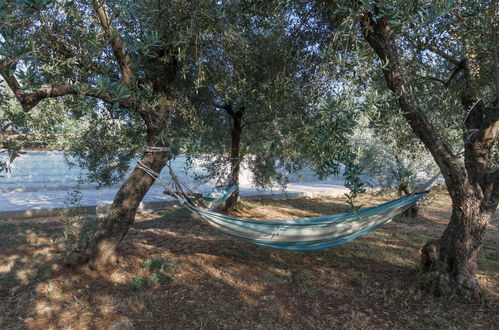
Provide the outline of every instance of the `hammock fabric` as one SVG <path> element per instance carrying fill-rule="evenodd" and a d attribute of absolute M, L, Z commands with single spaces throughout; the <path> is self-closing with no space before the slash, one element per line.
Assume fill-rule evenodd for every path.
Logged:
<path fill-rule="evenodd" d="M 279 249 L 299 251 L 310 251 L 323 249 L 348 242 L 354 239 L 367 234 L 411 207 L 428 193 L 422 193 L 416 195 L 403 197 L 375 206 L 362 209 L 355 213 L 345 213 L 327 216 L 281 220 L 253 220 L 221 214 L 198 207 L 188 202 L 181 202 L 183 206 L 205 219 L 210 225 L 223 232 L 254 244 Z"/>
<path fill-rule="evenodd" d="M 364 235 L 374 230 L 411 207 L 419 200 L 428 194 L 425 192 L 417 193 L 399 198 L 376 206 L 361 209 L 354 213 L 346 213 L 317 217 L 275 220 L 254 220 L 221 214 L 212 211 L 217 207 L 233 193 L 238 188 L 235 186 L 229 189 L 217 200 L 217 205 L 210 210 L 198 206 L 184 194 L 178 191 L 182 191 L 179 183 L 175 182 L 175 189 L 164 183 L 155 172 L 139 163 L 139 167 L 157 180 L 186 208 L 192 212 L 197 214 L 207 221 L 213 227 L 225 233 L 255 244 L 272 248 L 297 251 L 310 251 L 322 249 L 345 243 Z M 429 180 L 424 186 L 430 186 L 437 176 Z"/>
<path fill-rule="evenodd" d="M 218 186 L 213 189 L 210 193 L 204 194 L 202 196 L 202 204 L 204 205 L 212 211 L 214 211 L 219 208 L 219 206 L 233 194 L 233 193 L 239 189 L 239 185 L 234 185 L 229 188 L 224 186 Z"/>

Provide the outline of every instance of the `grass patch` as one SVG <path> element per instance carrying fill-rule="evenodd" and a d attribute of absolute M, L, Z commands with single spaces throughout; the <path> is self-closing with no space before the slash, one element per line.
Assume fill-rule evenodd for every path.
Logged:
<path fill-rule="evenodd" d="M 163 258 L 157 257 L 159 258 L 148 258 L 142 261 L 140 265 L 142 269 L 146 270 L 148 273 L 147 275 L 139 274 L 135 276 L 130 284 L 130 288 L 135 291 L 140 291 L 144 290 L 160 285 L 164 285 L 170 283 L 173 279 L 173 273 L 177 267 L 177 264 L 169 262 Z"/>
<path fill-rule="evenodd" d="M 131 284 L 130 283 L 130 288 L 135 291 L 139 291 L 147 289 L 152 286 L 150 285 L 152 284 L 148 277 L 141 275 L 136 275 L 133 280 Z"/>

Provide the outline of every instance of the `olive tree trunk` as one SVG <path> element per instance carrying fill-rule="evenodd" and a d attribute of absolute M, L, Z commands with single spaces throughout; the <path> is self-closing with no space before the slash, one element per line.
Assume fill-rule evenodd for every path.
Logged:
<path fill-rule="evenodd" d="M 226 110 L 230 116 L 232 120 L 231 139 L 231 143 L 230 158 L 231 168 L 230 177 L 231 185 L 239 185 L 240 179 L 240 175 L 241 163 L 243 155 L 241 153 L 241 136 L 243 128 L 242 121 L 244 114 L 245 109 L 242 108 L 235 112 L 231 107 Z M 239 188 L 224 202 L 223 212 L 228 212 L 234 210 L 235 207 L 239 198 Z"/>
<path fill-rule="evenodd" d="M 64 262 L 69 266 L 76 266 L 86 264 L 98 270 L 116 264 L 116 249 L 130 229 L 134 221 L 136 213 L 141 201 L 156 180 L 140 168 L 136 167 L 117 192 L 110 209 L 105 217 L 98 220 L 97 226 L 91 237 L 83 241 L 70 253 Z M 167 128 L 169 120 L 170 110 L 156 108 L 147 110 L 142 109 L 141 114 L 147 129 L 146 145 L 150 147 L 165 147 L 167 143 L 159 138 Z M 167 151 L 150 151 L 146 150 L 142 155 L 139 162 L 156 173 L 160 173 L 169 160 L 169 155 Z"/>
<path fill-rule="evenodd" d="M 72 266 L 83 264 L 88 264 L 93 267 L 99 269 L 109 265 L 116 265 L 116 248 L 128 232 L 134 221 L 137 210 L 141 201 L 150 188 L 154 183 L 154 179 L 141 169 L 135 168 L 115 195 L 112 205 L 107 215 L 98 221 L 96 230 L 90 239 L 85 241 L 71 253 L 66 263 Z M 144 153 L 140 159 L 140 162 L 159 174 L 168 161 L 168 156 L 166 152 L 155 152 L 151 153 Z"/>
<path fill-rule="evenodd" d="M 482 301 L 483 293 L 474 275 L 477 269 L 477 260 L 487 225 L 491 218 L 497 205 L 484 208 L 483 198 L 469 191 L 469 193 L 453 200 L 451 219 L 442 236 L 437 240 L 428 241 L 423 248 L 421 256 L 422 268 L 426 281 L 429 285 L 429 289 L 436 295 L 449 295 L 456 294 L 469 301 Z"/>

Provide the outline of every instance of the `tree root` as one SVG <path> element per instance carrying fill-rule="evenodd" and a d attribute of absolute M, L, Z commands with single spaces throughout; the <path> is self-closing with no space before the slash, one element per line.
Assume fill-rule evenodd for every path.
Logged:
<path fill-rule="evenodd" d="M 463 267 L 454 267 L 454 269 L 464 269 L 463 271 L 451 272 L 452 267 L 449 266 L 448 258 L 442 255 L 439 241 L 428 241 L 421 251 L 421 258 L 424 286 L 429 292 L 438 296 L 457 297 L 465 301 L 475 303 L 481 303 L 485 302 L 484 293 L 477 280 L 469 269 L 471 265 L 467 264 Z"/>

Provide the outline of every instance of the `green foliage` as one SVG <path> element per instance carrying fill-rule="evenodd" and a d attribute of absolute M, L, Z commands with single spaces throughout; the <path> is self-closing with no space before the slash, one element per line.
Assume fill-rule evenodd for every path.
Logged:
<path fill-rule="evenodd" d="M 358 115 L 354 103 L 356 98 L 349 94 L 347 90 L 342 92 L 343 93 L 323 99 L 313 111 L 309 118 L 303 122 L 303 129 L 296 138 L 301 146 L 299 150 L 310 162 L 315 169 L 320 178 L 340 173 L 342 163 L 346 163 L 353 156 L 351 147 L 349 141 L 357 124 L 357 119 Z"/>
<path fill-rule="evenodd" d="M 357 197 L 365 192 L 364 183 L 361 178 L 364 169 L 356 160 L 352 154 L 349 159 L 346 159 L 345 172 L 344 170 L 345 186 L 351 191 L 345 194 L 346 199 L 347 197 L 346 203 L 350 206 L 349 212 L 355 212 L 361 207 L 354 204 Z"/>
<path fill-rule="evenodd" d="M 169 275 L 162 272 L 154 271 L 151 276 L 150 279 L 151 283 L 154 285 L 162 285 L 170 283 L 172 279 Z"/>
<path fill-rule="evenodd" d="M 199 69 L 195 77 L 197 90 L 190 100 L 191 104 L 182 115 L 173 119 L 174 136 L 173 147 L 176 152 L 190 152 L 190 165 L 202 163 L 206 172 L 198 177 L 199 182 L 215 178 L 222 184 L 231 172 L 230 160 L 232 119 L 226 107 L 238 112 L 244 109 L 239 160 L 244 168 L 253 174 L 253 183 L 259 187 L 285 186 L 291 173 L 299 173 L 307 164 L 315 167 L 321 176 L 339 173 L 341 159 L 348 153 L 347 139 L 355 124 L 355 114 L 348 112 L 348 97 L 338 100 L 321 78 L 321 74 L 315 66 L 319 67 L 321 59 L 310 46 L 308 38 L 314 34 L 308 30 L 290 29 L 290 20 L 295 10 L 294 4 L 279 1 L 264 3 L 237 1 L 227 1 L 218 10 L 209 45 L 205 48 L 203 61 L 196 64 Z"/>
<path fill-rule="evenodd" d="M 80 187 L 83 181 L 80 177 L 77 184 L 74 189 L 68 192 L 64 210 L 62 211 L 61 218 L 63 225 L 62 238 L 69 248 L 80 242 L 88 240 L 95 231 L 96 229 L 96 219 L 83 215 L 82 210 L 83 205 L 82 198 L 83 196 L 81 192 Z"/>
<path fill-rule="evenodd" d="M 2 177 L 2 173 L 8 173 L 11 169 L 11 165 L 15 159 L 25 153 L 21 151 L 23 145 L 20 143 L 21 137 L 16 127 L 15 123 L 22 120 L 19 111 L 19 106 L 16 107 L 15 103 L 13 103 L 11 97 L 5 91 L 2 95 L 3 87 L 0 80 L 0 150 L 0 178 Z"/>
<path fill-rule="evenodd" d="M 169 264 L 165 259 L 161 258 L 149 258 L 145 260 L 141 263 L 142 267 L 150 271 L 159 270 L 163 270 L 168 272 L 172 271 L 176 268 L 173 264 Z"/>
<path fill-rule="evenodd" d="M 139 291 L 144 290 L 150 287 L 152 285 L 151 284 L 148 278 L 142 275 L 136 275 L 133 280 L 134 281 L 130 284 L 130 288 L 135 291 Z"/>
<path fill-rule="evenodd" d="M 5 153 L 7 154 L 7 158 L 4 162 L 4 160 L 0 160 L 0 177 L 2 177 L 1 173 L 3 172 L 8 173 L 11 169 L 11 165 L 15 159 L 21 156 L 21 155 L 25 153 L 21 151 L 21 146 L 14 141 L 3 141 L 1 146 L 0 149 L 0 154 Z"/>
<path fill-rule="evenodd" d="M 97 182 L 100 186 L 111 185 L 122 180 L 129 168 L 130 161 L 136 157 L 137 153 L 143 142 L 143 126 L 136 122 L 135 125 L 121 119 L 104 119 L 100 116 L 96 118 L 92 117 L 85 121 L 81 120 L 81 126 L 74 130 L 74 134 L 68 138 L 67 144 L 67 148 L 71 150 L 66 153 L 66 160 L 72 166 L 78 166 L 84 168 L 88 171 L 87 177 L 88 181 Z"/>
<path fill-rule="evenodd" d="M 136 291 L 148 289 L 152 286 L 168 284 L 172 281 L 171 273 L 176 269 L 177 265 L 169 262 L 162 258 L 148 258 L 141 263 L 141 267 L 149 271 L 151 276 L 136 275 L 133 281 L 130 285 L 131 289 Z"/>
<path fill-rule="evenodd" d="M 87 1 L 67 1 L 21 0 L 0 3 L 0 66 L 8 64 L 10 72 L 19 80 L 24 92 L 47 86 L 70 85 L 80 94 L 43 102 L 27 115 L 21 111 L 15 112 L 20 115 L 17 126 L 28 137 L 23 145 L 27 147 L 61 147 L 72 151 L 71 156 L 79 158 L 72 164 L 84 167 L 88 170 L 90 180 L 106 186 L 122 179 L 134 154 L 145 144 L 144 109 L 167 112 L 182 111 L 184 97 L 191 93 L 193 85 L 190 78 L 197 69 L 192 64 L 203 55 L 203 46 L 211 32 L 215 5 L 212 1 L 199 0 L 195 1 L 177 0 L 166 2 L 147 1 L 133 2 L 107 1 L 106 9 L 111 20 L 112 27 L 122 40 L 133 67 L 132 87 L 128 88 L 122 84 L 115 57 L 109 46 L 109 40 L 96 19 L 92 3 Z M 105 95 L 109 99 L 106 103 L 82 95 Z M 58 110 L 56 115 L 52 115 L 52 110 L 46 108 L 47 103 Z M 43 116 L 35 115 L 38 110 Z"/>
<path fill-rule="evenodd" d="M 380 69 L 385 63 L 379 63 L 364 39 L 359 21 L 362 13 L 373 13 L 373 20 L 388 17 L 398 36 L 401 61 L 422 109 L 449 145 L 459 151 L 463 144 L 463 112 L 460 97 L 465 82 L 461 74 L 453 75 L 453 66 L 429 49 L 434 46 L 459 59 L 475 55 L 480 70 L 475 84 L 480 86 L 478 98 L 491 101 L 495 95 L 493 79 L 494 11 L 491 1 L 470 1 L 408 2 L 393 0 L 377 3 L 340 0 L 309 3 L 275 0 L 267 2 L 231 0 L 224 1 L 188 0 L 126 2 L 107 1 L 113 27 L 120 36 L 133 64 L 134 76 L 130 87 L 124 87 L 107 37 L 95 20 L 91 3 L 87 1 L 22 0 L 0 3 L 0 63 L 14 73 L 26 91 L 43 86 L 71 84 L 80 95 L 68 96 L 59 101 L 45 101 L 28 115 L 8 103 L 0 108 L 2 118 L 28 139 L 18 145 L 60 147 L 72 150 L 73 164 L 88 168 L 89 179 L 103 185 L 112 184 L 122 179 L 132 158 L 146 142 L 143 109 L 164 108 L 171 112 L 171 127 L 164 127 L 155 139 L 166 145 L 171 138 L 174 152 L 189 152 L 192 165 L 209 153 L 205 174 L 200 180 L 216 177 L 221 181 L 229 174 L 232 120 L 224 107 L 229 104 L 235 111 L 244 109 L 240 159 L 253 174 L 256 186 L 286 185 L 289 173 L 297 173 L 306 166 L 314 168 L 321 177 L 339 173 L 342 164 L 347 166 L 347 183 L 352 189 L 352 198 L 362 191 L 358 176 L 364 171 L 377 180 L 376 185 L 414 185 L 420 172 L 428 171 L 427 154 L 407 126 L 396 96 L 388 93 Z M 108 104 L 84 97 L 86 93 L 109 95 L 112 101 Z M 2 87 L 0 94 L 2 100 L 9 97 Z M 356 152 L 355 165 L 347 165 Z M 497 151 L 492 157 L 496 165 L 499 155 Z M 3 161 L 1 168 L 4 172 L 8 162 Z"/>

